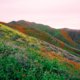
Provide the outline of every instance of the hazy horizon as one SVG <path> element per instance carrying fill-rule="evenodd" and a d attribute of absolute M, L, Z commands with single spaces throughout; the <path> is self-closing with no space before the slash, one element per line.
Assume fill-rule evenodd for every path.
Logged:
<path fill-rule="evenodd" d="M 80 0 L 0 0 L 0 11 L 1 9 L 0 17 L 0 21 L 7 22 L 20 20 L 24 20 L 32 22 L 40 23 L 43 24 L 48 25 L 54 28 L 65 28 L 76 29 L 80 29 Z"/>

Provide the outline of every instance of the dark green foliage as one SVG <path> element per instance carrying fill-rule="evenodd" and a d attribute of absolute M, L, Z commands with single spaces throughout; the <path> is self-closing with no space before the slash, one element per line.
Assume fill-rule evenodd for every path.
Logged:
<path fill-rule="evenodd" d="M 16 36 L 15 34 L 12 38 L 13 41 L 19 39 L 20 37 L 20 36 L 16 34 Z"/>
<path fill-rule="evenodd" d="M 0 79 L 3 80 L 68 80 L 66 79 L 71 80 L 79 80 L 79 75 L 77 71 L 77 73 L 73 73 L 71 76 L 70 68 L 68 68 L 66 64 L 62 63 L 60 63 L 57 59 L 53 59 L 52 61 L 48 59 L 43 57 L 33 49 L 29 48 L 27 48 L 26 53 L 23 54 L 21 51 L 20 54 L 16 49 L 15 47 L 14 50 L 12 49 L 13 48 L 8 46 L 7 47 L 2 47 L 1 49 L 3 54 L 6 54 L 6 49 L 8 50 L 7 53 L 9 55 L 4 56 L 6 57 L 1 57 L 0 60 Z M 13 55 L 17 54 L 18 52 L 19 54 L 18 53 L 19 58 L 19 59 Z M 19 56 L 22 53 L 23 55 L 27 54 L 27 59 L 26 57 L 25 59 L 26 56 L 22 57 L 24 56 Z M 16 54 L 11 54 L 12 52 Z M 4 46 L 1 44 L 0 44 L 0 45 Z M 10 48 L 6 48 L 8 47 L 9 47 Z M 72 66 L 71 68 L 73 68 Z M 10 56 L 11 55 L 13 56 Z"/>

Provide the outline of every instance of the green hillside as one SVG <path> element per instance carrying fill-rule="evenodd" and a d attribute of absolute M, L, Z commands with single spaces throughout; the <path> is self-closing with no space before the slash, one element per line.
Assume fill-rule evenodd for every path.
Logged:
<path fill-rule="evenodd" d="M 79 80 L 80 78 L 80 63 L 78 63 L 76 62 L 76 58 L 79 60 L 77 56 L 74 60 L 67 59 L 69 58 L 63 55 L 66 54 L 68 55 L 68 52 L 65 51 L 59 48 L 44 41 L 30 36 L 26 35 L 7 26 L 1 23 L 0 24 L 0 79 L 3 80 Z"/>
<path fill-rule="evenodd" d="M 61 31 L 62 30 L 66 32 L 67 32 L 68 37 L 69 37 L 73 40 L 74 44 L 76 41 L 74 41 L 78 39 L 79 41 L 80 37 L 79 39 L 80 33 L 79 34 L 80 31 L 67 29 L 66 28 L 64 29 L 55 29 L 50 27 L 46 25 L 40 24 L 35 23 L 22 20 L 19 21 L 15 21 L 8 23 L 11 24 L 15 24 L 16 23 L 24 27 L 28 27 L 37 29 L 38 30 L 46 32 L 50 34 L 50 35 L 55 37 L 64 42 L 73 47 L 74 47 L 76 46 L 69 41 L 68 40 L 68 39 L 64 37 Z M 74 40 L 73 38 L 75 37 L 77 39 Z M 77 34 L 78 36 L 74 36 Z M 77 43 L 77 45 L 78 45 L 78 44 Z M 80 48 L 80 47 L 79 46 L 79 48 Z"/>
<path fill-rule="evenodd" d="M 69 38 L 69 35 L 63 30 L 56 29 L 50 28 L 50 27 L 45 25 L 39 24 L 28 22 L 21 20 L 16 22 L 14 21 L 7 24 L 12 28 L 17 30 L 28 35 L 32 36 L 45 41 L 56 46 L 68 51 L 69 52 L 77 56 L 80 56 L 80 52 L 79 48 L 76 47 L 80 44 L 76 45 L 78 44 L 72 40 L 70 36 Z"/>

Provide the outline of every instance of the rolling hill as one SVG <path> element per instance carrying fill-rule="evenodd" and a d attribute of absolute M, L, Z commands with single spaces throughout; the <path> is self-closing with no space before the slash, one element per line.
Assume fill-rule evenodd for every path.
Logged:
<path fill-rule="evenodd" d="M 22 20 L 18 21 L 13 21 L 8 24 L 13 24 L 11 25 L 16 24 L 21 25 L 21 26 L 30 28 L 34 28 L 38 30 L 46 32 L 53 36 L 54 36 L 60 40 L 62 40 L 62 41 L 67 43 L 73 46 L 73 44 L 74 46 L 76 41 L 74 41 L 77 40 L 77 42 L 80 38 L 80 37 L 77 37 L 80 36 L 80 31 L 76 30 L 64 29 L 55 29 L 48 26 L 47 25 L 39 24 L 33 22 L 29 22 Z M 73 38 L 75 37 L 75 40 Z M 78 36 L 76 36 L 77 34 Z M 68 40 L 67 38 L 68 36 Z M 63 35 L 63 33 L 64 33 L 64 34 Z M 59 38 L 59 36 L 60 36 L 60 37 Z M 61 39 L 61 37 L 62 37 L 62 38 Z"/>
<path fill-rule="evenodd" d="M 33 23 L 26 23 L 28 24 L 24 26 L 20 24 L 15 22 L 7 23 L 0 22 L 0 79 L 3 80 L 79 80 L 80 78 L 80 54 L 78 49 L 75 45 L 73 46 L 72 47 L 73 43 L 72 45 L 73 42 L 74 44 L 78 44 L 78 42 L 74 40 L 70 37 L 72 39 L 68 40 L 65 38 L 67 38 L 64 34 L 63 36 L 67 42 L 66 42 L 61 39 L 58 38 L 59 35 L 52 36 L 51 32 L 52 33 L 54 29 L 52 29 L 49 27 L 44 26 L 44 30 L 42 26 L 42 30 L 37 27 L 29 27 L 33 24 L 35 24 L 34 26 L 37 24 Z M 68 41 L 72 44 L 69 44 L 67 43 Z M 66 31 L 67 33 L 69 32 L 67 31 Z M 39 25 L 41 26 L 43 25 Z M 55 33 L 56 35 L 56 32 Z"/>
<path fill-rule="evenodd" d="M 68 34 L 70 33 L 66 30 L 68 29 L 54 29 L 48 26 L 40 24 L 32 23 L 34 22 L 29 22 L 22 20 L 18 21 L 15 21 L 17 22 L 13 21 L 7 24 L 12 28 L 17 29 L 17 30 L 22 32 L 31 36 L 33 36 L 40 39 L 48 42 L 49 43 L 54 44 L 54 45 L 59 47 L 65 50 L 67 49 L 67 51 L 69 51 L 71 53 L 79 56 L 80 52 L 79 48 L 80 50 L 79 46 L 80 46 L 75 40 L 77 40 L 79 43 L 79 38 L 75 37 L 76 34 L 74 33 L 77 32 L 79 34 L 78 36 L 80 36 L 79 32 L 80 31 L 77 31 L 75 29 L 73 36 L 73 37 L 77 39 L 73 40 L 72 36 Z M 74 30 L 68 30 L 72 32 Z"/>

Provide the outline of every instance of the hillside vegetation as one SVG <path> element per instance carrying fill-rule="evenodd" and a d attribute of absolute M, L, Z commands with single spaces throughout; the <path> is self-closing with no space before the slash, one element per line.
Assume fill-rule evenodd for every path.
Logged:
<path fill-rule="evenodd" d="M 80 62 L 79 64 L 80 58 L 72 54 L 67 51 L 60 48 L 52 44 L 48 43 L 42 39 L 33 37 L 13 29 L 6 25 L 2 23 L 0 23 L 0 79 L 3 80 L 80 80 Z"/>
<path fill-rule="evenodd" d="M 72 39 L 68 33 L 68 31 L 67 33 L 65 29 L 61 29 L 60 31 L 60 29 L 56 29 L 50 28 L 50 27 L 45 25 L 39 24 L 28 22 L 21 20 L 16 22 L 14 21 L 7 24 L 12 28 L 17 30 L 28 35 L 32 36 L 45 41 L 56 46 L 68 51 L 69 52 L 75 55 L 80 56 L 79 44 L 72 40 Z M 74 38 L 77 38 L 74 36 L 73 34 Z"/>

